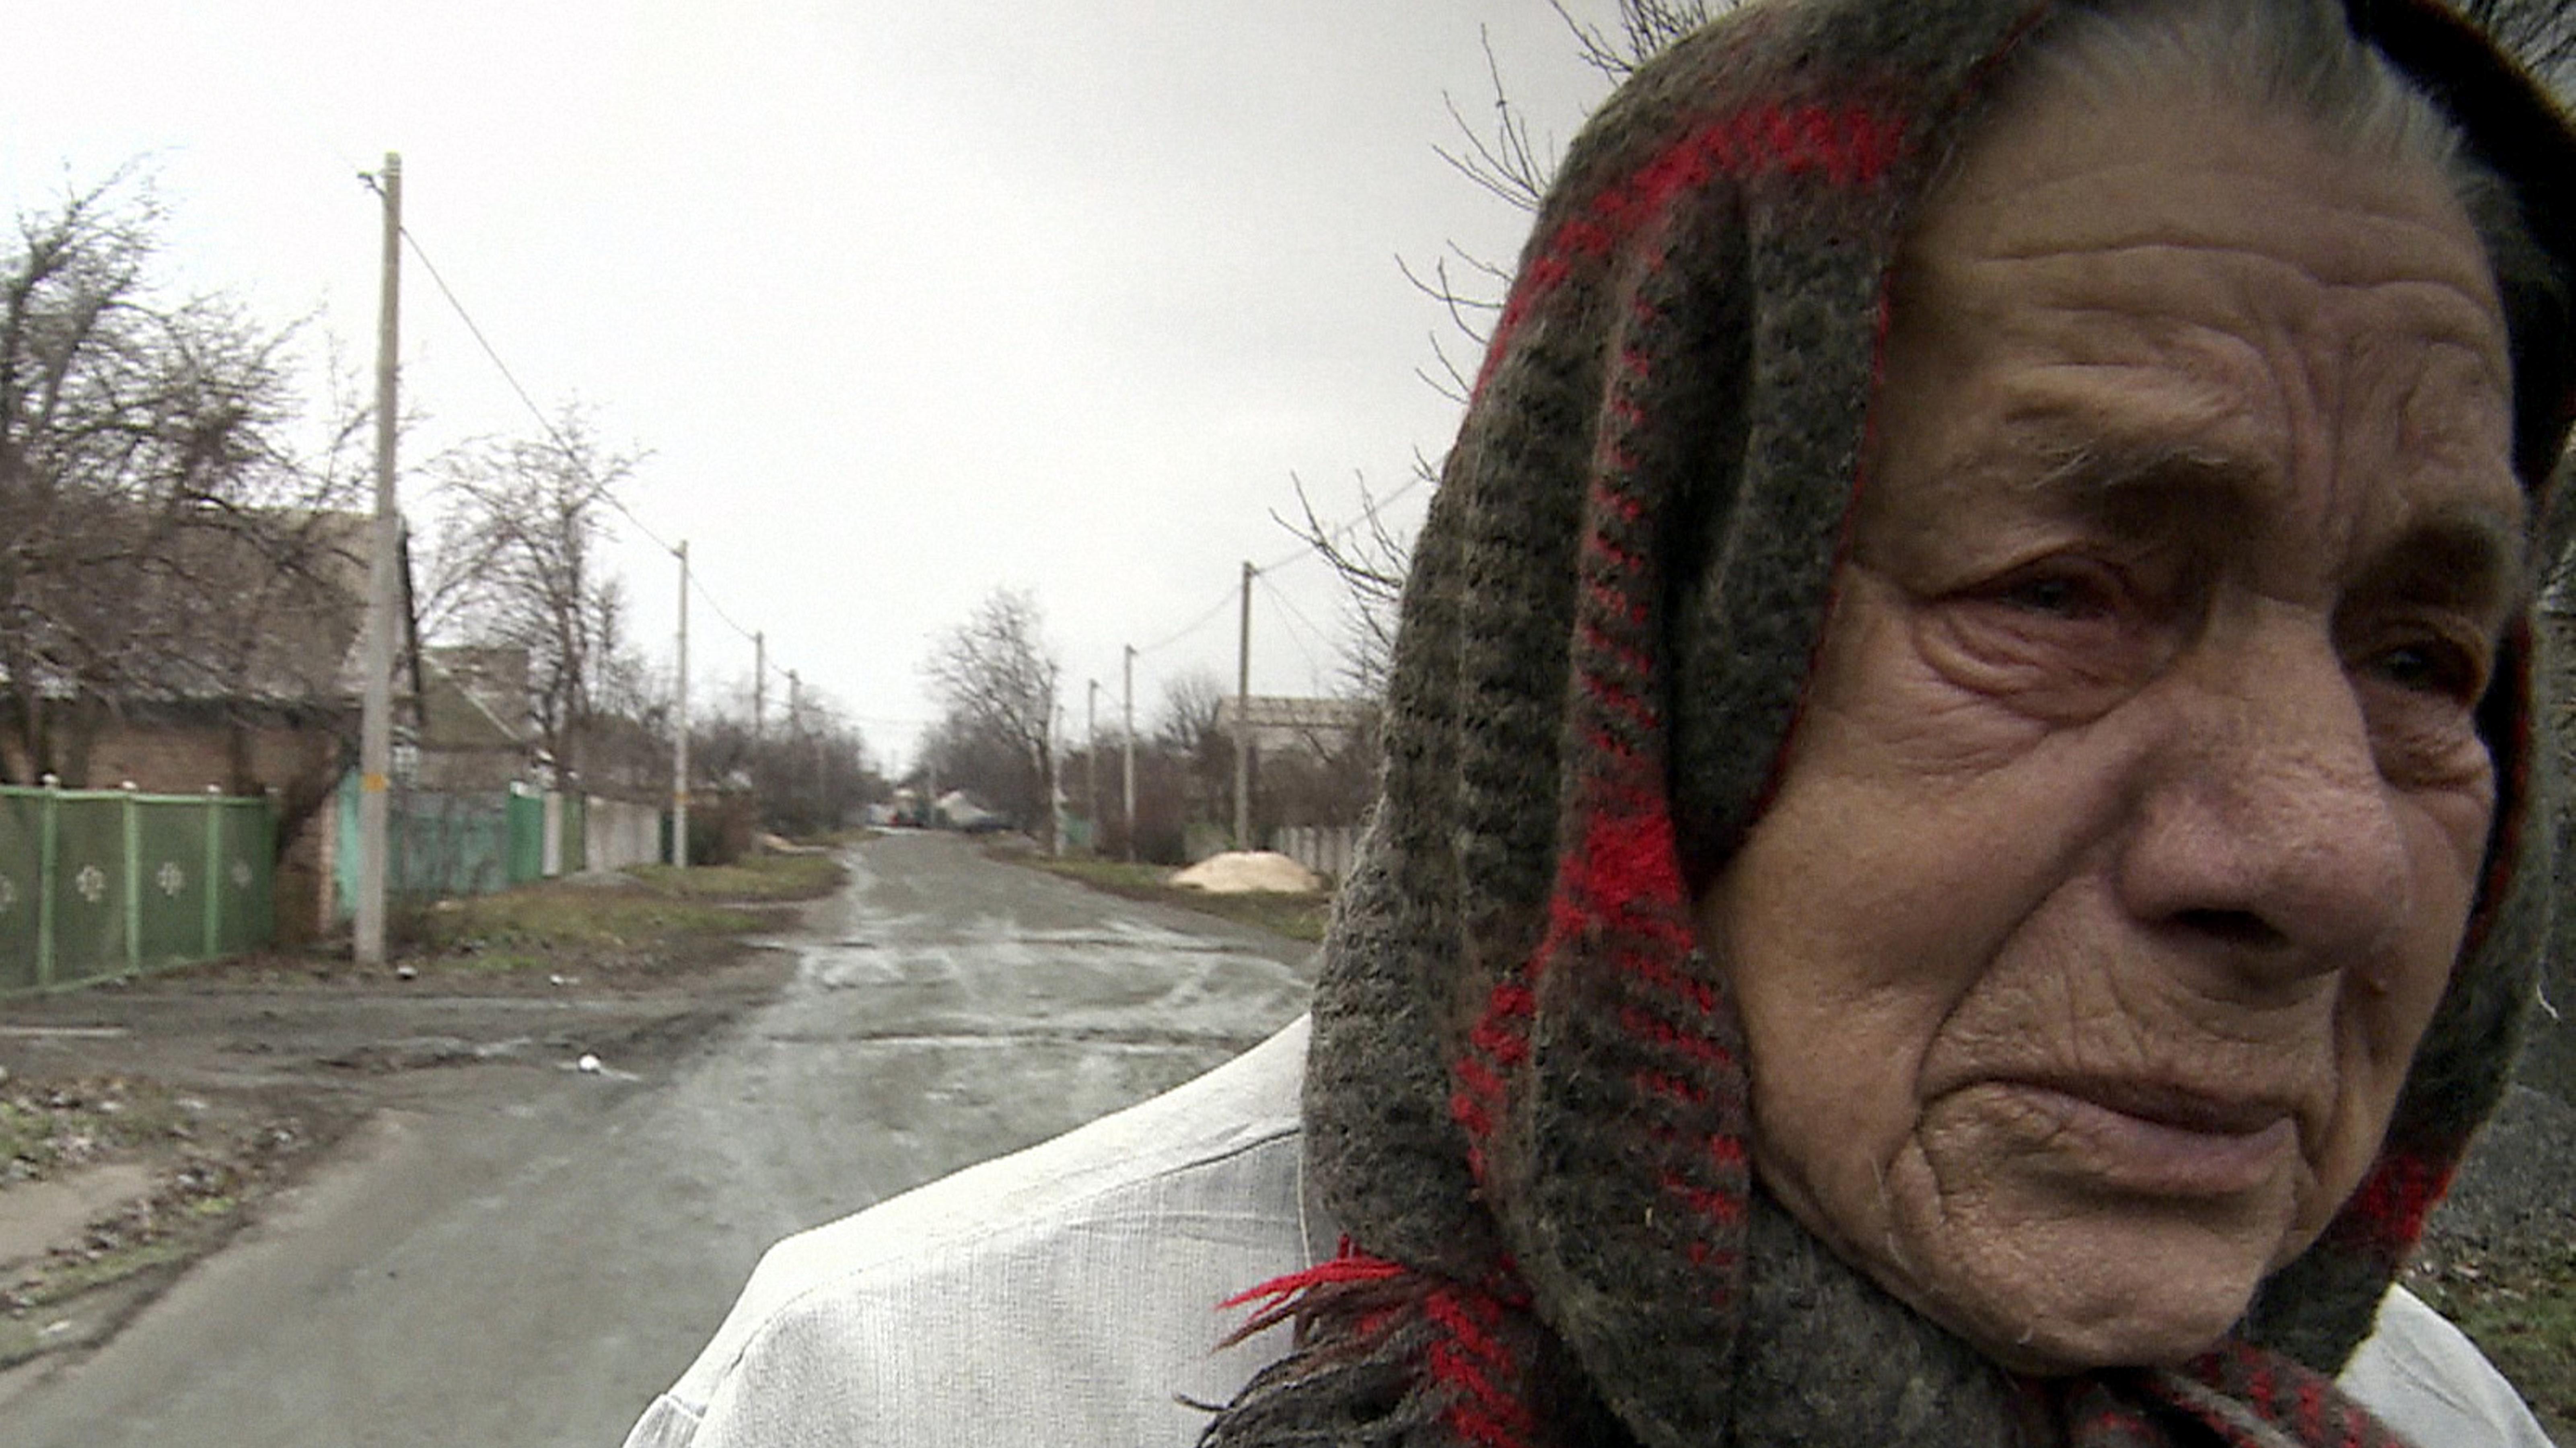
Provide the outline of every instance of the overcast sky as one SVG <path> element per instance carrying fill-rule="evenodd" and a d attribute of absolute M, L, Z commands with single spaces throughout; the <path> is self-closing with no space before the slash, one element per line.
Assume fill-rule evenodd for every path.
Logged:
<path fill-rule="evenodd" d="M 1173 673 L 1205 667 L 1232 684 L 1237 570 L 1298 554 L 1270 513 L 1293 510 L 1292 473 L 1336 516 L 1357 506 L 1356 474 L 1389 493 L 1448 442 L 1458 410 L 1418 378 L 1443 317 L 1397 270 L 1454 242 L 1497 259 L 1516 251 L 1526 221 L 1451 172 L 1432 149 L 1455 138 L 1443 95 L 1474 113 L 1490 104 L 1480 26 L 1542 141 L 1563 141 L 1602 90 L 1544 0 L 1036 0 L 1016 5 L 878 0 L 443 0 L 90 0 L 13 14 L 11 81 L 0 89 L 0 199 L 22 210 L 146 156 L 168 209 L 171 272 L 188 287 L 230 290 L 271 321 L 310 316 L 309 351 L 373 362 L 379 209 L 356 175 L 403 154 L 406 227 L 540 405 L 585 402 L 609 445 L 649 452 L 624 500 L 656 536 L 684 540 L 713 603 L 860 723 L 881 760 L 902 763 L 933 708 L 918 669 L 933 642 L 998 585 L 1034 591 L 1063 664 L 1073 733 L 1096 677 L 1104 727 L 1116 713 L 1121 645 L 1149 646 L 1135 684 L 1141 726 Z M 406 256 L 402 352 L 407 406 L 426 420 L 406 442 L 406 469 L 455 440 L 536 426 L 423 270 Z M 1343 602 L 1327 568 L 1301 558 L 1266 576 L 1254 608 L 1254 690 L 1298 694 L 1334 687 Z M 653 657 L 668 662 L 677 584 L 669 558 L 622 521 L 614 559 Z M 701 602 L 692 614 L 692 692 L 701 700 L 748 686 L 752 644 Z"/>

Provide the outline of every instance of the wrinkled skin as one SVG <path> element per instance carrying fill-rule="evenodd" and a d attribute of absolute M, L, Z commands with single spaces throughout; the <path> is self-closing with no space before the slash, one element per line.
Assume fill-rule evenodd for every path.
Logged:
<path fill-rule="evenodd" d="M 2260 1279 L 2311 1242 L 2366 1171 L 2462 940 L 2494 805 L 2493 763 L 2471 720 L 2523 582 L 2524 504 L 2509 465 L 2510 373 L 2489 269 L 2464 214 L 2431 170 L 2335 155 L 2304 121 L 2217 106 L 2078 105 L 2043 90 L 1982 139 L 1909 243 L 1853 545 L 1777 798 L 1699 908 L 1741 997 L 1754 1079 L 1756 1170 L 1798 1218 L 1886 1288 L 2012 1368 L 2041 1372 L 2182 1359 L 2229 1329 Z"/>

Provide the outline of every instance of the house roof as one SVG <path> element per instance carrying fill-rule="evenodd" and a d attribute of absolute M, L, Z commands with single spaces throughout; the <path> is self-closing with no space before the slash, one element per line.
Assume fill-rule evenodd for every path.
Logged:
<path fill-rule="evenodd" d="M 421 745 L 428 750 L 524 750 L 534 734 L 527 711 L 527 657 L 525 649 L 472 646 L 433 646 L 422 649 Z"/>
<path fill-rule="evenodd" d="M 162 520 L 153 565 L 122 577 L 124 620 L 106 670 L 116 703 L 242 703 L 297 708 L 354 706 L 362 693 L 366 604 L 373 523 L 367 515 L 332 511 L 211 508 Z M 413 642 L 408 540 L 398 538 L 400 653 L 396 693 L 417 698 L 421 686 Z M 39 682 L 50 693 L 71 693 L 76 671 L 68 661 L 60 678 Z M 88 640 L 80 673 L 96 671 L 97 640 Z M 58 625 L 66 654 L 74 625 Z"/>

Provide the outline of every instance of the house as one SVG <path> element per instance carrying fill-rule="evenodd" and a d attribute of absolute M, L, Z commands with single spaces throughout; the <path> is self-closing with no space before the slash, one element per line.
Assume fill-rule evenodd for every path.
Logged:
<path fill-rule="evenodd" d="M 397 769 L 396 774 L 423 789 L 448 792 L 497 791 L 518 783 L 553 784 L 551 763 L 540 748 L 529 704 L 529 660 L 524 647 L 466 645 L 424 647 L 420 657 L 421 705 L 416 757 L 410 769 Z"/>
<path fill-rule="evenodd" d="M 327 927 L 335 786 L 358 757 L 372 519 L 355 513 L 233 509 L 162 538 L 155 568 L 136 574 L 137 600 L 113 671 L 49 672 L 0 691 L 0 778 L 32 783 L 49 777 L 66 788 L 116 788 L 129 783 L 143 792 L 268 795 L 278 808 L 277 920 L 281 942 L 307 940 Z M 409 554 L 399 545 L 395 738 L 399 750 L 417 749 L 422 676 L 412 624 Z"/>
<path fill-rule="evenodd" d="M 1229 739 L 1239 735 L 1238 718 L 1248 721 L 1253 752 L 1262 758 L 1302 751 L 1323 760 L 1337 757 L 1376 727 L 1377 711 L 1375 703 L 1355 699 L 1225 695 L 1216 702 L 1215 728 Z"/>

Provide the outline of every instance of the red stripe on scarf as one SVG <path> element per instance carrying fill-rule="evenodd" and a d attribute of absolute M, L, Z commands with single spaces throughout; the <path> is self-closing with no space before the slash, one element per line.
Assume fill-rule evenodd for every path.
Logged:
<path fill-rule="evenodd" d="M 1675 1174 L 1661 1178 L 1660 1185 L 1705 1219 L 1722 1226 L 1732 1226 L 1743 1222 L 1747 1209 L 1747 1201 L 1741 1192 L 1700 1188 Z"/>
<path fill-rule="evenodd" d="M 1904 153 L 1904 124 L 1858 106 L 1782 105 L 1768 102 L 1707 121 L 1662 150 L 1623 181 L 1612 183 L 1591 200 L 1588 211 L 1562 222 L 1524 271 L 1494 330 L 1474 390 L 1480 393 L 1528 315 L 1571 275 L 1577 262 L 1606 255 L 1684 194 L 1704 186 L 1717 174 L 1746 177 L 1769 173 L 1799 176 L 1821 174 L 1842 187 L 1875 185 Z"/>
<path fill-rule="evenodd" d="M 2336 1244 L 2392 1257 L 2406 1253 L 2421 1235 L 2426 1218 L 2449 1187 L 2453 1164 L 2411 1153 L 2393 1151 L 2382 1155 L 2338 1216 L 2330 1234 Z"/>
<path fill-rule="evenodd" d="M 1621 1008 L 1620 1023 L 1629 1034 L 1688 1056 L 1704 1066 L 1720 1070 L 1732 1070 L 1736 1063 L 1735 1055 L 1718 1041 L 1705 1035 L 1683 1029 L 1672 1022 L 1633 1006 Z"/>
<path fill-rule="evenodd" d="M 1493 1132 L 1503 1112 L 1508 1087 L 1503 1074 L 1526 1059 L 1529 1028 L 1536 1009 L 1535 986 L 1554 959 L 1571 942 L 1595 931 L 1616 930 L 1639 936 L 1662 950 L 1611 949 L 1611 961 L 1632 978 L 1690 1003 L 1705 1015 L 1716 1008 L 1714 989 L 1677 971 L 1662 956 L 1672 948 L 1689 949 L 1693 936 L 1676 915 L 1684 908 L 1670 817 L 1657 806 L 1635 815 L 1594 815 L 1586 825 L 1581 845 L 1565 857 L 1550 903 L 1548 932 L 1523 968 L 1496 983 L 1468 1036 L 1467 1047 L 1452 1064 L 1451 1118 L 1471 1136 L 1470 1167 L 1481 1181 L 1485 1165 L 1480 1143 Z"/>
<path fill-rule="evenodd" d="M 1429 1347 L 1425 1364 L 1432 1378 L 1461 1396 L 1443 1409 L 1442 1419 L 1462 1440 L 1489 1448 L 1521 1448 L 1532 1441 L 1537 1425 L 1531 1409 L 1522 1397 L 1524 1367 L 1496 1334 L 1503 1318 L 1503 1306 L 1489 1297 L 1442 1288 L 1429 1293 L 1423 1302 L 1427 1317 L 1448 1336 Z"/>
<path fill-rule="evenodd" d="M 1587 579 L 1584 584 L 1585 601 L 1593 609 L 1610 616 L 1611 620 L 1643 630 L 1649 623 L 1649 611 L 1643 602 L 1596 580 Z M 1603 628 L 1603 624 L 1587 618 L 1585 624 L 1597 630 Z M 1604 495 L 1605 503 L 1612 500 L 1610 495 Z"/>

